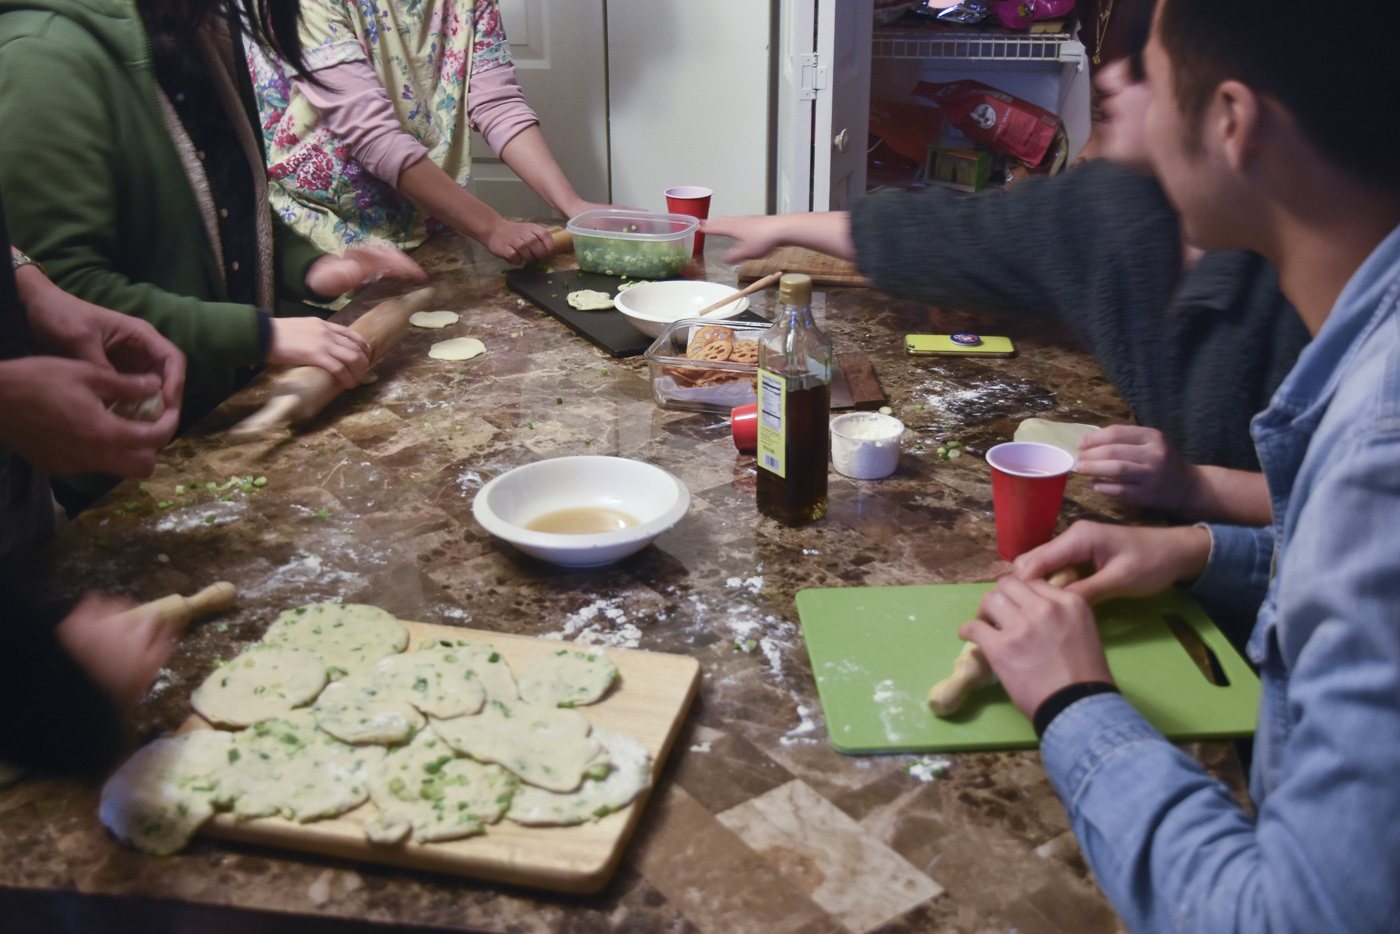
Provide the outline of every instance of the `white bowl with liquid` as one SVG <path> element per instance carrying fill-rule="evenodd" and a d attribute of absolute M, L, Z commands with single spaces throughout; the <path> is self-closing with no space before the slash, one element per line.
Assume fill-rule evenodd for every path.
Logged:
<path fill-rule="evenodd" d="M 609 564 L 638 551 L 676 524 L 687 513 L 691 496 L 686 486 L 669 472 L 640 460 L 607 456 L 568 456 L 536 462 L 512 469 L 486 483 L 473 500 L 473 515 L 483 528 L 531 556 L 564 567 L 594 567 Z"/>

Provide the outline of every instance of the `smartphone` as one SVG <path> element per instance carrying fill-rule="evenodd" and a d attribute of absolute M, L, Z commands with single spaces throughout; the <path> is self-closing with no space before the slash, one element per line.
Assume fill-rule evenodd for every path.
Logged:
<path fill-rule="evenodd" d="M 1010 338 L 999 336 L 989 336 L 961 333 L 957 334 L 911 334 L 905 336 L 906 352 L 911 355 L 955 355 L 1001 357 L 1014 357 L 1016 352 L 1014 345 Z"/>

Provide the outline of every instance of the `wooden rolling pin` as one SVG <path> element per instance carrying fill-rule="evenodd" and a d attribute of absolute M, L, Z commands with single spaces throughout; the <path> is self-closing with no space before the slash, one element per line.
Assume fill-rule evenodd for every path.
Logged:
<path fill-rule="evenodd" d="M 555 254 L 573 252 L 573 235 L 566 228 L 554 227 L 550 227 L 548 230 L 553 240 L 554 244 Z"/>
<path fill-rule="evenodd" d="M 982 650 L 974 643 L 968 642 L 954 661 L 952 673 L 931 688 L 928 695 L 928 705 L 938 717 L 949 717 L 959 709 L 973 689 L 985 686 L 994 678 L 994 674 Z M 1056 572 L 1047 578 L 1047 582 L 1056 587 L 1063 587 L 1077 580 L 1079 575 L 1072 566 Z"/>
<path fill-rule="evenodd" d="M 156 614 L 159 625 L 174 628 L 182 632 L 194 617 L 224 610 L 232 606 L 236 595 L 236 589 L 232 583 L 222 581 L 211 585 L 188 597 L 177 594 L 172 594 L 136 607 L 119 615 L 118 620 L 130 624 L 152 612 Z"/>
<path fill-rule="evenodd" d="M 230 429 L 230 434 L 237 435 L 255 434 L 314 417 L 342 391 L 342 387 L 326 369 L 311 365 L 292 368 L 274 377 L 271 398 L 262 408 Z M 366 338 L 371 348 L 369 363 L 371 368 L 408 333 L 408 317 L 427 306 L 435 297 L 435 289 L 425 288 L 383 302 L 360 317 L 349 327 Z"/>

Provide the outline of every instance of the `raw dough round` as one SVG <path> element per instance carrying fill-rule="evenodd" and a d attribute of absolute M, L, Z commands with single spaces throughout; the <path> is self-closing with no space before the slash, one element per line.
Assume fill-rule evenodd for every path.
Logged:
<path fill-rule="evenodd" d="M 1018 426 L 1012 439 L 1019 442 L 1038 442 L 1052 445 L 1066 451 L 1077 459 L 1078 455 L 1078 442 L 1084 436 L 1097 430 L 1097 426 L 1058 422 L 1032 417 L 1023 420 Z"/>
<path fill-rule="evenodd" d="M 618 294 L 640 285 L 648 284 L 653 280 L 637 280 L 633 281 L 626 281 L 617 286 L 616 293 Z"/>
<path fill-rule="evenodd" d="M 366 671 L 330 685 L 317 700 L 313 710 L 321 729 L 340 740 L 352 744 L 398 744 L 406 741 L 425 725 L 426 720 L 415 707 L 402 698 L 379 696 Z"/>
<path fill-rule="evenodd" d="M 364 828 L 370 841 L 387 845 L 398 842 L 411 830 L 416 843 L 451 840 L 483 833 L 486 824 L 497 822 L 504 813 L 519 782 L 502 768 L 461 758 L 430 730 L 424 730 L 408 745 L 391 752 L 371 770 L 369 790 L 379 813 Z"/>
<path fill-rule="evenodd" d="M 345 742 L 395 744 L 403 742 L 426 723 L 417 711 L 446 719 L 479 712 L 485 700 L 485 688 L 474 670 L 474 656 L 449 644 L 432 642 L 418 652 L 392 655 L 379 661 L 371 669 L 357 673 L 327 688 L 314 706 L 322 729 Z"/>
<path fill-rule="evenodd" d="M 314 700 L 326 685 L 326 666 L 321 657 L 311 652 L 278 645 L 254 644 L 223 666 L 215 669 L 191 695 L 191 703 L 195 710 L 212 723 L 244 727 L 285 713 Z"/>
<path fill-rule="evenodd" d="M 585 290 L 570 291 L 566 298 L 568 304 L 575 309 L 584 311 L 607 310 L 615 307 L 613 299 L 609 293 L 596 290 Z"/>
<path fill-rule="evenodd" d="M 153 422 L 159 419 L 164 413 L 167 408 L 162 394 L 159 392 L 145 399 L 137 401 L 125 400 L 114 403 L 111 407 L 111 411 L 122 418 L 145 422 Z"/>
<path fill-rule="evenodd" d="M 492 698 L 478 715 L 431 721 L 432 729 L 455 750 L 482 761 L 498 763 L 525 781 L 555 792 L 569 792 L 578 789 L 588 768 L 594 764 L 602 748 L 588 736 L 591 726 L 584 716 L 571 710 L 500 701 Z"/>
<path fill-rule="evenodd" d="M 215 800 L 222 807 L 232 806 L 234 814 L 242 819 L 280 815 L 301 822 L 332 817 L 355 808 L 367 800 L 369 770 L 387 754 L 379 747 L 357 748 L 341 742 L 317 728 L 315 715 L 310 710 L 296 710 L 283 717 L 262 721 L 234 735 L 226 766 L 222 769 Z"/>
<path fill-rule="evenodd" d="M 455 338 L 433 344 L 429 352 L 430 358 L 451 361 L 461 361 L 468 360 L 485 353 L 485 346 L 481 341 L 475 338 Z"/>
<path fill-rule="evenodd" d="M 384 657 L 403 651 L 408 641 L 408 632 L 391 613 L 374 606 L 358 604 L 318 603 L 283 611 L 263 635 L 263 642 L 313 651 L 322 657 L 332 679 L 367 669 Z"/>
<path fill-rule="evenodd" d="M 409 319 L 410 324 L 419 328 L 436 329 L 441 329 L 456 323 L 460 320 L 460 316 L 457 312 L 444 311 L 422 311 L 412 314 Z"/>
<path fill-rule="evenodd" d="M 138 750 L 103 785 L 99 808 L 100 821 L 119 839 L 149 854 L 168 855 L 184 847 L 195 832 L 214 812 L 213 800 L 218 771 L 226 766 L 233 736 L 220 730 L 197 730 L 177 736 L 159 739 Z"/>
<path fill-rule="evenodd" d="M 519 692 L 522 699 L 531 704 L 567 707 L 591 704 L 602 698 L 619 677 L 616 667 L 601 651 L 590 651 L 575 649 L 562 649 L 531 661 L 522 668 L 519 678 Z"/>
<path fill-rule="evenodd" d="M 530 786 L 522 786 L 511 801 L 506 817 L 516 823 L 532 826 L 557 826 L 577 824 L 590 820 L 596 821 L 628 804 L 640 793 L 651 785 L 651 757 L 649 751 L 633 737 L 619 732 L 595 726 L 591 735 L 602 743 L 613 768 L 604 778 L 587 778 L 578 790 L 571 793 L 559 794 Z"/>

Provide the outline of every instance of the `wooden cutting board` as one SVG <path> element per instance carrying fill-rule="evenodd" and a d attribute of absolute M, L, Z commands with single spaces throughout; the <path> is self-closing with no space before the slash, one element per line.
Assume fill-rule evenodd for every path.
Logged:
<path fill-rule="evenodd" d="M 780 248 L 767 256 L 743 263 L 737 275 L 740 281 L 757 279 L 778 271 L 808 274 L 816 285 L 827 285 L 861 287 L 870 287 L 870 281 L 862 276 L 854 263 L 802 247 L 789 246 Z"/>
<path fill-rule="evenodd" d="M 492 881 L 576 893 L 594 893 L 606 885 L 616 869 L 649 795 L 645 792 L 629 806 L 598 821 L 572 827 L 524 827 L 505 820 L 488 828 L 487 835 L 442 843 L 383 846 L 369 844 L 362 827 L 377 813 L 372 801 L 335 819 L 301 824 L 278 817 L 239 821 L 227 813 L 216 815 L 200 832 L 206 836 L 343 858 L 469 876 Z M 605 647 L 620 673 L 620 681 L 601 703 L 577 708 L 593 723 L 632 735 L 652 753 L 654 784 L 700 682 L 700 665 L 691 657 Z M 477 630 L 403 621 L 410 634 L 409 652 L 425 638 L 454 639 L 488 643 L 501 653 L 516 674 L 525 663 L 572 643 Z M 193 716 L 180 730 L 211 728 L 201 717 Z"/>

